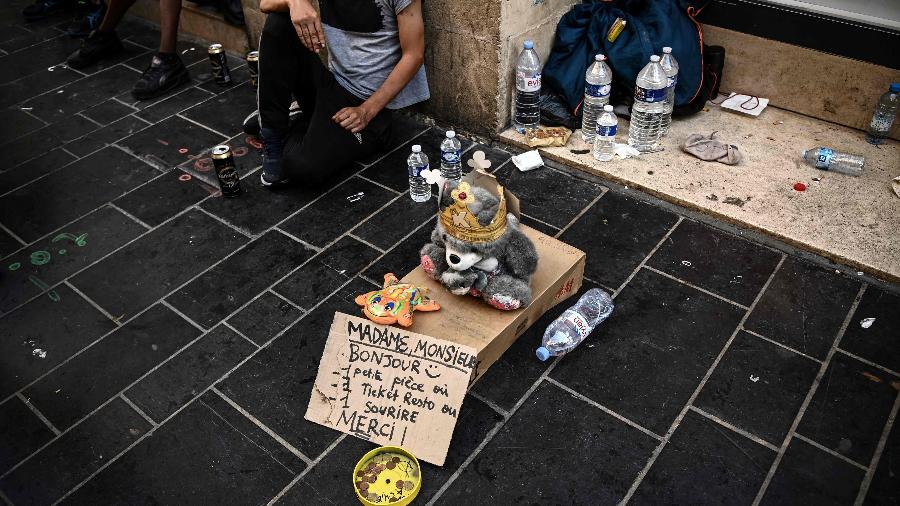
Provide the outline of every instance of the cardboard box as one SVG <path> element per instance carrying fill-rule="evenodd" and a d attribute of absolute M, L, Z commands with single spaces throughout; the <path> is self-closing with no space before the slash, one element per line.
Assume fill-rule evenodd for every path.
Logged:
<path fill-rule="evenodd" d="M 470 381 L 470 386 L 512 345 L 515 340 L 548 310 L 577 292 L 582 284 L 585 262 L 585 253 L 525 225 L 520 225 L 521 230 L 534 242 L 539 258 L 538 268 L 531 282 L 533 301 L 528 307 L 514 311 L 500 311 L 486 304 L 482 299 L 467 295 L 459 296 L 451 294 L 443 285 L 427 276 L 420 265 L 401 280 L 430 289 L 430 296 L 441 305 L 441 310 L 436 313 L 417 313 L 410 331 L 471 347 L 477 351 L 478 360 Z M 535 341 L 535 349 L 541 344 Z"/>

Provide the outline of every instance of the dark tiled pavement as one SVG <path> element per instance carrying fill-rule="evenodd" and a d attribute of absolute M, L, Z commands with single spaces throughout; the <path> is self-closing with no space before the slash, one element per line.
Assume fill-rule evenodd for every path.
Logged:
<path fill-rule="evenodd" d="M 123 29 L 129 52 L 113 62 L 80 72 L 56 66 L 74 46 L 52 23 L 24 26 L 17 21 L 18 1 L 0 5 L 0 104 L 4 109 L 0 202 L 0 499 L 13 504 L 267 504 L 355 504 L 347 472 L 371 444 L 305 421 L 303 417 L 333 311 L 356 312 L 352 298 L 391 270 L 402 273 L 417 264 L 417 251 L 430 234 L 433 207 L 413 204 L 403 192 L 408 145 L 419 142 L 434 159 L 442 133 L 401 117 L 387 151 L 336 177 L 326 188 L 267 193 L 256 180 L 260 158 L 238 124 L 254 100 L 239 60 L 232 61 L 239 84 L 224 90 L 211 83 L 202 51 L 180 43 L 194 80 L 190 87 L 150 103 L 134 102 L 126 92 L 155 45 L 156 31 L 130 21 Z M 549 168 L 522 174 L 507 163 L 510 153 L 489 148 L 497 175 L 523 200 L 524 222 L 588 252 L 586 289 L 599 285 L 616 293 L 617 310 L 584 345 L 565 358 L 542 364 L 532 357 L 544 327 L 564 309 L 557 307 L 529 329 L 474 387 L 464 403 L 444 468 L 426 465 L 420 503 L 459 504 L 763 504 L 896 504 L 900 495 L 900 431 L 893 422 L 900 404 L 900 299 L 895 288 L 874 286 L 705 224 L 644 197 Z M 204 151 L 227 138 L 236 150 L 246 195 L 234 201 L 219 198 Z"/>

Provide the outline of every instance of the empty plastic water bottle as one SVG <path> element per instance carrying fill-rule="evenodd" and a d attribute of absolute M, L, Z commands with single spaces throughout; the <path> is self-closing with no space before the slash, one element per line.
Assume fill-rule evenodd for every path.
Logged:
<path fill-rule="evenodd" d="M 429 169 L 429 164 L 428 157 L 421 150 L 421 145 L 412 145 L 412 152 L 407 161 L 408 165 L 409 183 L 409 190 L 411 198 L 416 202 L 427 202 L 431 197 L 431 185 L 427 183 L 425 179 L 421 174 L 422 171 Z"/>
<path fill-rule="evenodd" d="M 516 90 L 514 104 L 514 125 L 519 132 L 523 132 L 527 129 L 537 128 L 539 124 L 540 113 L 541 63 L 531 40 L 526 40 L 523 45 L 523 49 L 518 58 L 516 68 Z"/>
<path fill-rule="evenodd" d="M 598 121 L 595 139 L 593 149 L 593 155 L 596 160 L 601 161 L 609 161 L 613 159 L 617 130 L 617 118 L 613 111 L 613 106 L 608 104 L 603 107 L 603 112 Z"/>
<path fill-rule="evenodd" d="M 877 145 L 884 143 L 885 139 L 889 133 L 900 106 L 900 83 L 892 83 L 888 91 L 881 96 L 877 105 L 868 129 L 866 139 L 869 143 Z"/>
<path fill-rule="evenodd" d="M 442 142 L 440 146 L 441 156 L 441 176 L 448 180 L 460 181 L 462 177 L 461 154 L 461 142 L 456 138 L 455 131 L 450 130 L 446 132 L 446 137 Z"/>
<path fill-rule="evenodd" d="M 653 55 L 648 63 L 637 76 L 634 101 L 628 135 L 628 144 L 642 152 L 656 151 L 659 145 L 660 129 L 662 118 L 665 113 L 665 102 L 667 77 L 664 70 L 660 64 L 660 56 Z"/>
<path fill-rule="evenodd" d="M 660 136 L 665 136 L 668 131 L 674 106 L 675 94 L 675 89 L 677 81 L 679 66 L 676 60 L 672 54 L 672 47 L 663 47 L 663 54 L 660 63 L 664 70 L 667 77 L 665 111 L 660 127 Z"/>
<path fill-rule="evenodd" d="M 559 317 L 550 324 L 545 332 L 541 347 L 537 348 L 536 355 L 541 361 L 545 361 L 551 356 L 558 356 L 563 355 L 571 351 L 589 335 L 593 329 L 608 317 L 613 312 L 614 304 L 609 294 L 602 290 L 594 288 L 586 292 L 575 305 L 568 309 Z"/>
<path fill-rule="evenodd" d="M 602 54 L 596 54 L 594 63 L 587 69 L 585 77 L 585 91 L 582 109 L 582 137 L 585 142 L 591 144 L 596 134 L 597 119 L 602 113 L 604 105 L 608 104 L 611 90 L 612 72 L 606 61 L 606 57 Z"/>
<path fill-rule="evenodd" d="M 833 150 L 825 147 L 820 147 L 802 151 L 802 158 L 808 163 L 818 169 L 841 173 L 855 176 L 859 176 L 862 172 L 864 168 L 865 160 L 862 156 L 839 152 Z"/>

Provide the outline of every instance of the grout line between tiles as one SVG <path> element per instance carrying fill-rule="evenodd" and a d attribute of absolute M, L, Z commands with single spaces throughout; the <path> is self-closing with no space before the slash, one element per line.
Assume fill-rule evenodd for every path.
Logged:
<path fill-rule="evenodd" d="M 111 200 L 107 205 L 112 208 L 118 211 L 135 222 L 144 227 L 149 231 L 153 227 L 138 218 L 115 204 Z"/>
<path fill-rule="evenodd" d="M 391 192 L 396 196 L 403 195 L 402 193 L 395 190 L 381 183 L 371 179 L 359 173 L 357 177 L 365 181 L 373 184 Z M 396 198 L 391 200 L 392 203 Z"/>
<path fill-rule="evenodd" d="M 871 367 L 877 368 L 882 371 L 897 377 L 900 378 L 900 373 L 897 372 L 859 356 L 840 348 L 835 351 L 849 357 L 850 357 Z"/>
<path fill-rule="evenodd" d="M 555 237 L 558 238 L 591 209 L 595 206 L 598 201 L 608 192 L 607 188 L 601 186 L 600 194 L 596 197 L 589 203 L 578 213 L 564 226 L 559 229 L 559 232 L 556 233 Z"/>
<path fill-rule="evenodd" d="M 132 114 L 136 113 L 141 111 L 142 110 L 136 107 L 135 107 L 131 104 L 129 104 L 115 96 L 114 96 L 109 99 L 115 101 L 120 104 L 132 109 Z"/>
<path fill-rule="evenodd" d="M 580 400 L 597 408 L 611 416 L 640 431 L 658 441 L 662 441 L 663 437 L 620 414 L 587 397 L 564 384 L 554 378 L 548 377 L 546 381 L 553 384 L 567 392 Z"/>
<path fill-rule="evenodd" d="M 690 410 L 722 426 L 775 452 L 778 452 L 778 447 L 749 432 L 723 420 L 720 418 L 692 405 L 690 406 Z"/>
<path fill-rule="evenodd" d="M 186 321 L 188 323 L 199 330 L 204 334 L 208 332 L 208 330 L 188 316 L 181 311 L 163 298 L 158 301 L 159 304 L 166 307 Z"/>
<path fill-rule="evenodd" d="M 123 391 L 119 396 L 123 401 L 149 423 L 151 427 L 155 427 L 159 425 L 143 410 L 139 407 L 129 398 L 128 398 Z"/>
<path fill-rule="evenodd" d="M 211 390 L 238 412 L 247 419 L 289 451 L 294 455 L 302 460 L 308 465 L 312 465 L 312 460 L 291 444 L 246 410 L 236 402 L 213 385 Z"/>
<path fill-rule="evenodd" d="M 828 448 L 798 432 L 794 432 L 793 437 L 813 446 L 822 451 L 859 469 L 863 471 L 868 471 L 867 467 L 833 450 Z"/>
<path fill-rule="evenodd" d="M 300 311 L 305 314 L 306 312 L 305 310 L 294 302 L 280 294 L 272 288 L 269 288 L 267 291 L 271 294 Z"/>
<path fill-rule="evenodd" d="M 13 506 L 13 505 L 12 501 L 8 498 L 2 490 L 0 490 L 0 500 L 2 500 L 3 501 L 5 505 L 9 506 Z"/>
<path fill-rule="evenodd" d="M 270 499 L 266 506 L 272 506 L 279 500 L 298 482 L 307 474 L 326 456 L 339 444 L 347 437 L 347 434 L 342 433 L 319 455 L 313 460 L 312 460 L 307 468 L 296 476 L 271 499 Z"/>
<path fill-rule="evenodd" d="M 180 113 L 174 114 L 174 116 L 194 124 L 201 127 L 226 139 L 230 139 L 231 137 L 209 127 L 195 120 L 189 118 L 185 116 Z"/>
<path fill-rule="evenodd" d="M 64 167 L 82 158 L 82 157 L 79 156 L 72 152 L 63 145 L 64 146 L 60 146 L 57 148 L 75 158 L 70 162 L 62 166 Z"/>
<path fill-rule="evenodd" d="M 30 243 L 25 241 L 7 227 L 0 221 L 0 229 L 1 229 L 14 239 L 20 243 L 23 247 L 27 247 Z M 13 255 L 17 252 L 13 252 L 3 258 Z"/>
<path fill-rule="evenodd" d="M 861 484 L 854 506 L 862 506 L 874 476 L 877 471 L 878 465 L 897 416 L 900 405 L 900 391 L 898 393 L 889 416 L 881 435 L 872 458 L 869 464 L 868 469 Z"/>
<path fill-rule="evenodd" d="M 386 252 L 385 250 L 371 243 L 370 242 L 355 235 L 351 232 L 347 232 L 346 236 L 355 240 L 367 246 L 372 248 L 381 254 L 380 256 L 385 254 Z"/>
<path fill-rule="evenodd" d="M 780 347 L 793 353 L 799 355 L 817 363 L 821 364 L 822 360 L 813 357 L 791 347 L 762 335 L 754 331 L 749 330 L 745 328 L 742 328 L 743 331 L 755 337 Z"/>
<path fill-rule="evenodd" d="M 255 348 L 260 348 L 260 346 L 242 332 L 237 329 L 227 322 L 223 320 L 219 323 L 223 326 L 231 330 L 248 342 Z"/>
<path fill-rule="evenodd" d="M 500 407 L 495 403 L 489 399 L 477 393 L 470 389 L 467 394 L 487 405 L 499 414 L 504 417 L 508 417 L 509 413 L 504 409 Z"/>
<path fill-rule="evenodd" d="M 283 234 L 307 248 L 319 253 L 325 249 L 313 245 L 299 238 L 291 233 L 284 230 L 276 225 L 270 228 L 270 230 L 275 230 Z"/>
<path fill-rule="evenodd" d="M 744 305 L 696 285 L 687 281 L 683 280 L 665 272 L 648 265 L 644 265 L 644 268 L 648 270 L 697 290 L 708 295 L 735 306 L 746 311 L 748 307 Z"/>
<path fill-rule="evenodd" d="M 779 450 L 751 506 L 758 506 L 765 494 L 770 483 L 773 478 L 806 410 L 815 394 L 835 352 L 866 290 L 867 285 L 863 283 L 849 309 L 832 345 L 820 367 L 812 386 L 805 397 L 791 426 L 781 445 Z"/>
<path fill-rule="evenodd" d="M 60 284 L 67 286 L 79 296 L 105 316 L 115 324 L 118 329 L 122 324 L 120 320 L 122 316 L 115 317 L 105 309 L 75 286 L 67 279 Z"/>
<path fill-rule="evenodd" d="M 97 130 L 106 126 L 93 119 L 87 116 L 82 111 L 75 114 L 74 115 L 74 116 L 78 116 L 98 126 L 98 128 L 93 131 L 87 133 L 83 136 L 79 138 L 82 138 Z"/>
<path fill-rule="evenodd" d="M 41 420 L 45 425 L 48 428 L 53 432 L 56 437 L 60 436 L 62 433 L 53 423 L 49 421 L 43 413 L 34 405 L 20 392 L 20 393 L 15 394 L 32 412 L 35 416 Z"/>
<path fill-rule="evenodd" d="M 253 235 L 249 230 L 245 230 L 240 228 L 226 220 L 208 211 L 199 205 L 195 203 L 192 207 L 213 219 L 221 223 L 229 228 L 250 239 L 253 240 L 257 238 L 257 236 Z"/>
<path fill-rule="evenodd" d="M 644 479 L 676 430 L 729 348 L 735 338 L 742 328 L 744 323 L 758 303 L 785 261 L 786 257 L 783 253 L 779 261 L 742 317 L 709 368 L 704 375 L 683 408 L 676 417 L 664 436 L 662 441 L 652 453 L 645 466 L 638 474 L 625 496 L 620 503 L 624 506 L 629 502 Z M 678 221 L 660 242 L 657 247 L 661 245 L 682 221 L 680 217 Z M 652 255 L 653 251 L 641 262 L 645 263 Z"/>
<path fill-rule="evenodd" d="M 635 277 L 642 267 L 645 267 L 647 262 L 656 252 L 669 238 L 683 220 L 683 217 L 679 216 L 677 220 L 644 258 L 625 280 L 615 291 L 612 295 L 613 298 L 617 297 L 629 282 Z"/>

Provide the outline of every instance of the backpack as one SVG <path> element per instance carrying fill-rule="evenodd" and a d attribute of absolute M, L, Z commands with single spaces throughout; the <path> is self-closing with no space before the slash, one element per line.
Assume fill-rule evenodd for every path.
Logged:
<path fill-rule="evenodd" d="M 580 106 L 584 95 L 585 73 L 597 53 L 605 54 L 613 71 L 611 102 L 631 105 L 636 78 L 653 54 L 661 55 L 662 46 L 672 47 L 674 56 L 680 66 L 675 92 L 675 116 L 691 114 L 702 109 L 714 84 L 704 77 L 702 32 L 700 25 L 694 18 L 709 0 L 582 0 L 559 20 L 552 50 L 542 70 L 542 82 L 558 95 L 576 117 L 580 114 Z M 627 21 L 625 28 L 612 43 L 607 40 L 607 32 L 618 17 Z"/>

